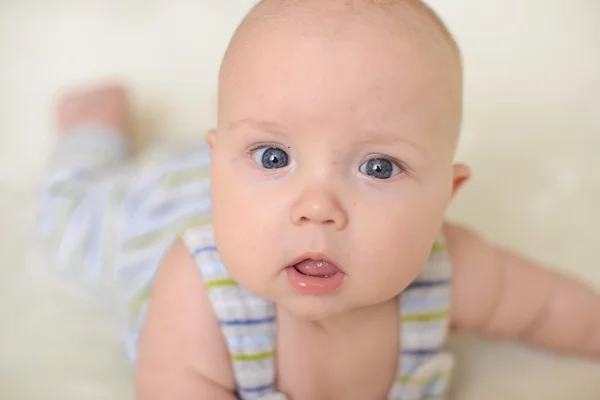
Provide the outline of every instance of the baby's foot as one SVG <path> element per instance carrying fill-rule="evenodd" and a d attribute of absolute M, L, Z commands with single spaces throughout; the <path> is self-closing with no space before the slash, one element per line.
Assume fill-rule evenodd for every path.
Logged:
<path fill-rule="evenodd" d="M 116 86 L 107 86 L 94 89 L 67 93 L 59 104 L 57 111 L 57 118 L 60 132 L 67 132 L 82 126 L 97 126 L 112 129 L 122 134 L 126 134 L 128 128 L 129 108 L 129 104 L 126 91 L 124 87 L 115 85 Z"/>

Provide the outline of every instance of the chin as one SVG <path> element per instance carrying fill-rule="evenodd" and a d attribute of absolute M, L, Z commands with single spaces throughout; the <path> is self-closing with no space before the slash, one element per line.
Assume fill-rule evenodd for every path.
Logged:
<path fill-rule="evenodd" d="M 333 297 L 307 296 L 305 295 L 296 295 L 279 303 L 285 310 L 297 317 L 312 322 L 319 322 L 344 313 L 348 311 L 348 307 L 345 306 L 341 299 Z"/>

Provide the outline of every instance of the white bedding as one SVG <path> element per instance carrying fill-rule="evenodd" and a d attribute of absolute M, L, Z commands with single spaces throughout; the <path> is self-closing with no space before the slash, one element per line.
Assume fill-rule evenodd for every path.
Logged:
<path fill-rule="evenodd" d="M 198 135 L 213 123 L 215 80 L 219 60 L 237 20 L 254 1 L 248 0 L 150 0 L 58 1 L 6 0 L 0 2 L 0 399 L 132 399 L 131 371 L 116 339 L 116 329 L 106 313 L 90 297 L 54 277 L 48 263 L 34 245 L 33 227 L 34 185 L 51 144 L 51 105 L 57 94 L 66 87 L 113 77 L 125 79 L 133 87 L 136 113 L 136 133 L 149 137 Z M 466 69 L 465 131 L 459 157 L 474 166 L 474 176 L 451 210 L 450 217 L 478 228 L 491 239 L 519 250 L 553 267 L 581 277 L 600 289 L 597 243 L 600 223 L 600 170 L 595 160 L 600 143 L 600 3 L 595 0 L 560 2 L 508 0 L 432 0 L 432 4 L 446 19 L 464 49 Z M 531 399 L 600 399 L 600 364 L 549 355 L 509 343 L 489 344 L 473 338 L 456 338 L 452 344 L 460 359 L 455 382 L 454 398 L 462 400 Z"/>

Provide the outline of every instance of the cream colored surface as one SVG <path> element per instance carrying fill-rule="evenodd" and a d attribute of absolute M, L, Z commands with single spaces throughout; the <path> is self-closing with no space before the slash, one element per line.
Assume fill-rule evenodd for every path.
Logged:
<path fill-rule="evenodd" d="M 51 144 L 51 105 L 57 94 L 65 88 L 106 78 L 123 78 L 132 84 L 137 116 L 136 131 L 152 137 L 174 135 L 191 137 L 200 134 L 213 123 L 215 83 L 218 63 L 233 28 L 253 0 L 168 1 L 164 0 L 93 1 L 58 0 L 53 2 L 5 0 L 0 3 L 0 303 L 0 397 L 8 399 L 132 399 L 129 370 L 108 315 L 88 296 L 54 278 L 49 264 L 33 245 L 34 187 Z M 466 106 L 464 135 L 459 157 L 473 165 L 474 175 L 450 212 L 452 218 L 475 226 L 493 240 L 520 250 L 552 267 L 580 277 L 600 288 L 600 272 L 596 245 L 600 223 L 600 170 L 595 159 L 600 149 L 600 4 L 595 0 L 560 2 L 508 0 L 434 0 L 430 2 L 445 18 L 464 50 L 466 69 Z M 491 344 L 470 337 L 456 338 L 452 344 L 459 357 L 454 397 L 461 400 L 532 399 L 597 399 L 600 392 L 600 364 L 548 355 L 510 343 Z"/>

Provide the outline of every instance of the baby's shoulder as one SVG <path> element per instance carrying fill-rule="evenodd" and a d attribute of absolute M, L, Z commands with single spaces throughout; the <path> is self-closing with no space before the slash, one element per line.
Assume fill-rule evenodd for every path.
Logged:
<path fill-rule="evenodd" d="M 178 239 L 167 252 L 156 275 L 152 289 L 152 298 L 147 312 L 145 332 L 140 342 L 140 353 L 164 355 L 168 354 L 167 363 L 178 362 L 174 365 L 188 371 L 194 371 L 201 378 L 212 385 L 233 393 L 235 384 L 227 346 L 214 312 L 203 278 L 187 245 Z M 165 360 L 148 360 L 146 355 L 145 363 L 164 362 Z M 156 346 L 160 347 L 159 351 L 155 350 Z"/>

